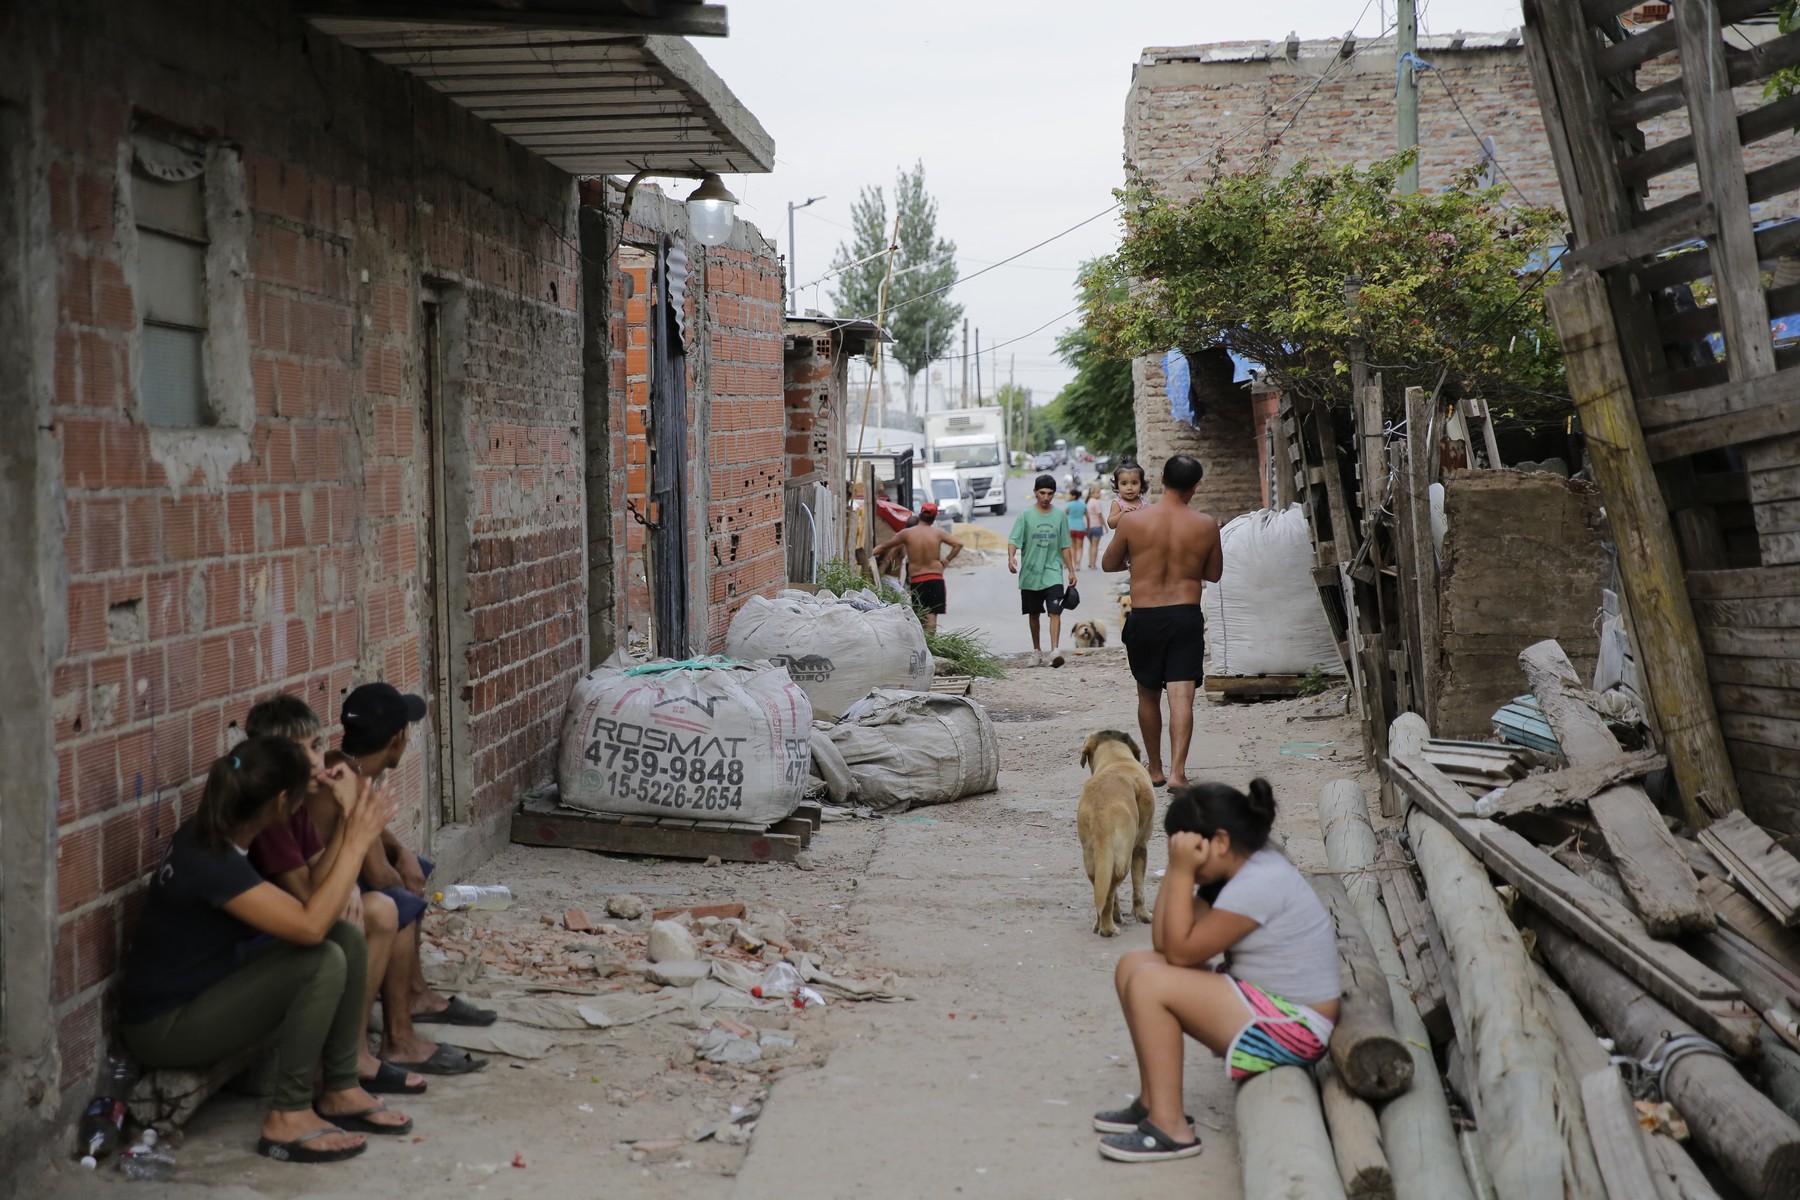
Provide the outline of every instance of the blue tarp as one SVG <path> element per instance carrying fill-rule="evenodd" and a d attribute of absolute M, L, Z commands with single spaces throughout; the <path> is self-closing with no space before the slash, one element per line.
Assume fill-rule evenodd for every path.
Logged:
<path fill-rule="evenodd" d="M 1173 417 L 1190 425 L 1198 425 L 1194 409 L 1189 365 L 1185 354 L 1178 349 L 1171 348 L 1164 354 L 1162 362 L 1165 379 L 1165 386 Z"/>

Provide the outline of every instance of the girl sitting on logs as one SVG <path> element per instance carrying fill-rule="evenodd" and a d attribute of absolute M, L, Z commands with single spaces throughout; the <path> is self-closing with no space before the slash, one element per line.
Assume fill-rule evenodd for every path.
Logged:
<path fill-rule="evenodd" d="M 1174 789 L 1165 820 L 1170 862 L 1153 907 L 1152 949 L 1127 952 L 1116 967 L 1115 984 L 1140 1068 L 1140 1094 L 1127 1108 L 1095 1114 L 1101 1155 L 1120 1162 L 1159 1161 L 1196 1155 L 1202 1147 L 1182 1104 L 1184 1031 L 1225 1059 L 1229 1077 L 1236 1082 L 1283 1065 L 1305 1066 L 1323 1057 L 1339 1006 L 1338 953 L 1331 919 L 1305 878 L 1280 852 L 1267 846 L 1277 807 L 1268 781 L 1257 778 L 1246 794 L 1219 782 Z M 1225 963 L 1215 971 L 1208 964 L 1223 954 Z"/>
<path fill-rule="evenodd" d="M 366 1134 L 401 1135 L 411 1130 L 411 1121 L 362 1090 L 357 1071 L 367 956 L 362 929 L 340 919 L 365 854 L 396 810 L 387 792 L 362 781 L 329 848 L 335 863 L 305 904 L 261 877 L 247 859 L 247 848 L 260 832 L 290 817 L 292 802 L 316 775 L 307 753 L 293 740 L 267 737 L 248 739 L 212 764 L 198 812 L 174 832 L 166 856 L 152 876 L 121 990 L 121 1034 L 128 1049 L 145 1067 L 203 1069 L 275 1035 L 278 1069 L 272 1108 L 263 1122 L 258 1151 L 277 1160 L 308 1163 L 338 1161 L 363 1152 Z M 322 1067 L 323 1089 L 315 1100 L 312 1076 Z"/>

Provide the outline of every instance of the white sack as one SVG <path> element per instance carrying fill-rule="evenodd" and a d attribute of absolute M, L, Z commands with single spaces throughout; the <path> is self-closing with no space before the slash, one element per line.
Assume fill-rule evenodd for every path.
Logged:
<path fill-rule="evenodd" d="M 789 675 L 806 692 L 819 718 L 836 719 L 852 704 L 877 688 L 928 690 L 934 667 L 918 618 L 907 604 L 884 604 L 870 591 L 852 592 L 843 597 L 786 590 L 773 599 L 752 596 L 735 614 L 726 637 L 725 654 L 748 661 L 766 660 L 787 668 Z"/>
<path fill-rule="evenodd" d="M 982 707 L 964 697 L 881 689 L 856 705 L 828 734 L 855 782 L 854 801 L 880 810 L 943 803 L 997 788 L 998 739 L 991 720 Z"/>
<path fill-rule="evenodd" d="M 811 703 L 779 666 L 696 660 L 693 665 L 649 664 L 641 667 L 617 655 L 605 665 L 577 680 L 569 700 L 559 749 L 558 776 L 563 805 L 603 813 L 720 820 L 762 827 L 789 816 L 801 799 L 810 771 Z"/>
<path fill-rule="evenodd" d="M 1224 563 L 1221 580 L 1204 585 L 1203 599 L 1208 674 L 1212 676 L 1282 674 L 1303 674 L 1316 666 L 1331 674 L 1342 674 L 1342 664 L 1312 576 L 1315 554 L 1302 508 L 1296 504 L 1283 511 L 1259 510 L 1236 517 L 1221 529 Z"/>

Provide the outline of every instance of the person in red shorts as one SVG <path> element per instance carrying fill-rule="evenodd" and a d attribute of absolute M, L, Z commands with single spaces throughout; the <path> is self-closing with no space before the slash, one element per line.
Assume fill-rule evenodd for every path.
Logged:
<path fill-rule="evenodd" d="M 935 503 L 927 502 L 921 506 L 917 524 L 902 530 L 875 547 L 874 554 L 877 559 L 896 552 L 904 552 L 908 564 L 907 571 L 908 585 L 917 606 L 924 610 L 926 633 L 935 633 L 938 618 L 948 610 L 944 570 L 963 548 L 962 542 L 934 525 L 939 509 Z"/>

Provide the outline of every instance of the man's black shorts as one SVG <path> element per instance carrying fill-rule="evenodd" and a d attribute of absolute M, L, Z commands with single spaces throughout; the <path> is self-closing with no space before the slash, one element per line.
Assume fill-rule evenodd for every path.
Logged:
<path fill-rule="evenodd" d="M 947 594 L 944 578 L 910 581 L 909 588 L 921 607 L 936 615 L 944 615 L 947 610 Z"/>
<path fill-rule="evenodd" d="M 1059 584 L 1040 590 L 1021 590 L 1021 612 L 1025 615 L 1037 615 L 1046 612 L 1055 615 L 1061 614 L 1065 589 L 1063 585 Z"/>
<path fill-rule="evenodd" d="M 1160 691 L 1170 682 L 1197 682 L 1204 674 L 1204 619 L 1201 607 L 1197 604 L 1150 607 L 1134 607 L 1126 618 L 1121 634 L 1132 675 L 1141 686 Z"/>

